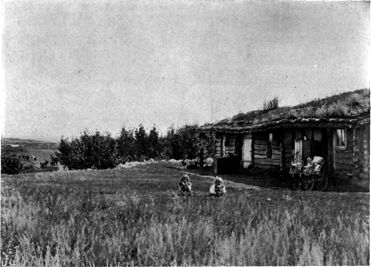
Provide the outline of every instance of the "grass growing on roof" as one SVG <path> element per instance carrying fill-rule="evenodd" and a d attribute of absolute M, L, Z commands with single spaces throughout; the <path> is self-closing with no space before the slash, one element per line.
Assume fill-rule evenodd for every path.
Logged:
<path fill-rule="evenodd" d="M 260 123 L 277 120 L 288 119 L 315 118 L 323 119 L 332 118 L 355 118 L 364 115 L 369 116 L 370 110 L 370 89 L 361 89 L 355 91 L 343 93 L 320 99 L 313 100 L 309 102 L 290 107 L 291 106 L 278 107 L 273 105 L 273 109 L 260 110 L 250 111 L 246 113 L 240 113 L 229 119 L 222 120 L 214 124 L 216 126 L 234 126 L 235 123 L 242 123 L 237 126 L 249 126 Z"/>
<path fill-rule="evenodd" d="M 363 89 L 352 92 L 348 92 L 336 95 L 326 98 L 313 101 L 292 107 L 284 107 L 273 110 L 259 116 L 257 116 L 254 122 L 263 122 L 271 120 L 287 119 L 308 118 L 346 118 L 355 117 L 370 112 L 370 89 Z"/>

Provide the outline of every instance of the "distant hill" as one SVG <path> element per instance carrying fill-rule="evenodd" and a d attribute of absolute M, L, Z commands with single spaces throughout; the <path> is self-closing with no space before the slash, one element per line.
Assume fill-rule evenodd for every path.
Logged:
<path fill-rule="evenodd" d="M 58 143 L 45 141 L 28 139 L 14 138 L 1 138 L 1 157 L 16 156 L 20 157 L 23 163 L 23 169 L 21 173 L 29 172 L 54 170 L 58 168 L 55 166 L 49 166 L 42 168 L 41 163 L 44 163 L 46 161 L 51 162 L 51 156 L 55 155 L 55 153 L 58 147 Z"/>
<path fill-rule="evenodd" d="M 2 150 L 4 146 L 10 146 L 16 148 L 16 147 L 20 147 L 27 150 L 28 149 L 40 149 L 57 150 L 58 145 L 56 142 L 52 142 L 37 140 L 30 139 L 12 138 L 2 138 L 1 141 Z"/>

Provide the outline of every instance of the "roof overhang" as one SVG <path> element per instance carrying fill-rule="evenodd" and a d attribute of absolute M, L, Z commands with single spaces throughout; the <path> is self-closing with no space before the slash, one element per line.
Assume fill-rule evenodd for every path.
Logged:
<path fill-rule="evenodd" d="M 278 129 L 289 128 L 345 128 L 343 127 L 350 128 L 360 125 L 370 124 L 370 118 L 368 115 L 367 117 L 357 118 L 310 118 L 290 119 L 286 119 L 256 123 L 252 125 L 248 126 L 219 125 L 207 125 L 203 126 L 198 129 L 199 132 L 227 133 L 246 133 L 255 132 Z"/>

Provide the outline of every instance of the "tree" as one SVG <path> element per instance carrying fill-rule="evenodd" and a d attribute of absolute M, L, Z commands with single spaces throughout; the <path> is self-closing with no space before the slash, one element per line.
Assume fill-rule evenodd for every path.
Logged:
<path fill-rule="evenodd" d="M 177 135 L 173 126 L 171 126 L 168 130 L 163 142 L 164 146 L 164 153 L 168 158 L 181 159 L 182 157 L 182 155 L 180 145 L 179 137 L 178 133 Z"/>
<path fill-rule="evenodd" d="M 85 130 L 79 138 L 76 138 L 70 141 L 62 137 L 58 147 L 58 152 L 56 152 L 56 157 L 59 162 L 70 169 L 83 169 L 90 168 L 105 169 L 114 167 L 118 164 L 117 159 L 117 149 L 116 140 L 107 133 L 104 135 L 97 131 L 94 135 Z"/>
<path fill-rule="evenodd" d="M 133 130 L 128 130 L 124 128 L 126 127 L 122 127 L 120 134 L 121 135 L 117 138 L 118 152 L 119 160 L 121 163 L 125 163 L 125 162 L 134 160 L 136 155 L 136 144 Z"/>
<path fill-rule="evenodd" d="M 148 136 L 143 126 L 144 125 L 139 125 L 139 127 L 135 132 L 135 141 L 136 155 L 138 159 L 142 159 L 147 157 L 146 156 L 148 155 Z"/>
<path fill-rule="evenodd" d="M 66 138 L 66 139 L 62 136 L 58 146 L 58 150 L 55 154 L 55 158 L 63 165 L 69 168 L 73 168 L 73 162 L 74 162 L 78 159 L 73 157 L 75 157 L 75 156 L 73 152 L 72 145 L 70 141 Z"/>
<path fill-rule="evenodd" d="M 20 157 L 16 155 L 5 155 L 1 157 L 1 173 L 14 174 L 18 174 L 22 171 L 23 167 L 23 165 L 22 161 Z"/>
<path fill-rule="evenodd" d="M 151 158 L 157 158 L 161 153 L 161 145 L 159 139 L 159 135 L 157 130 L 155 126 L 150 130 L 148 137 L 148 147 L 147 156 Z"/>
<path fill-rule="evenodd" d="M 91 138 L 91 141 L 87 144 L 91 145 L 92 152 L 91 158 L 89 158 L 90 165 L 98 169 L 102 169 L 113 168 L 118 164 L 117 159 L 117 145 L 115 140 L 108 132 L 104 135 L 97 131 Z M 87 156 L 90 157 L 89 153 Z"/>
<path fill-rule="evenodd" d="M 187 158 L 192 159 L 197 157 L 200 150 L 202 146 L 200 144 L 200 140 L 198 136 L 197 130 L 198 126 L 196 125 L 186 125 L 176 130 L 172 126 L 168 131 L 164 143 L 164 151 L 167 156 L 168 157 L 176 159 L 182 159 Z"/>
<path fill-rule="evenodd" d="M 179 135 L 179 142 L 180 148 L 183 152 L 182 153 L 183 158 L 187 158 L 192 159 L 197 157 L 199 149 L 200 149 L 200 142 L 198 136 L 197 129 L 197 125 L 185 125 L 177 130 L 177 134 Z"/>

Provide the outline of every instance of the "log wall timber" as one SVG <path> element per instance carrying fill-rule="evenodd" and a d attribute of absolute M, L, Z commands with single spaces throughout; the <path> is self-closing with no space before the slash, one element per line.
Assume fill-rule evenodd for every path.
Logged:
<path fill-rule="evenodd" d="M 260 167 L 265 168 L 276 167 L 280 167 L 282 164 L 282 159 L 281 146 L 279 140 L 278 134 L 273 132 L 273 138 L 272 143 L 269 144 L 269 132 L 259 132 L 257 133 L 253 133 L 253 150 L 252 148 L 253 154 L 253 161 L 254 165 Z M 268 150 L 272 150 L 269 153 Z"/>
<path fill-rule="evenodd" d="M 283 145 L 283 160 L 284 168 L 290 168 L 290 165 L 291 163 L 294 159 L 294 148 L 293 135 L 293 131 L 289 129 L 286 129 L 283 133 L 283 141 L 282 139 Z"/>
<path fill-rule="evenodd" d="M 370 133 L 369 124 L 365 124 L 367 125 L 362 125 L 355 128 L 347 129 L 346 132 L 346 148 L 341 148 L 335 147 L 334 151 L 335 155 L 334 157 L 335 163 L 335 173 L 336 179 L 348 181 L 351 185 L 355 185 L 367 189 L 369 188 L 370 170 Z M 334 144 L 336 136 L 334 132 Z"/>
<path fill-rule="evenodd" d="M 354 175 L 354 167 L 355 165 L 353 161 L 353 150 L 356 143 L 355 142 L 353 135 L 353 129 L 346 129 L 345 132 L 346 132 L 345 136 L 346 140 L 346 147 L 344 148 L 335 147 L 335 175 L 340 178 L 345 179 L 346 179 Z M 336 138 L 336 135 L 333 137 Z"/>
<path fill-rule="evenodd" d="M 229 154 L 235 154 L 236 152 L 236 147 L 235 149 L 236 143 L 236 137 L 235 135 L 223 134 L 219 134 L 216 136 L 215 143 L 215 153 L 216 157 L 223 157 L 228 155 Z"/>
<path fill-rule="evenodd" d="M 221 135 L 217 135 L 215 141 L 215 156 L 217 157 L 221 157 L 222 155 L 222 137 Z"/>
<path fill-rule="evenodd" d="M 369 183 L 370 173 L 370 130 L 369 125 L 366 125 L 361 127 L 356 130 L 356 138 L 357 144 L 356 148 L 354 152 L 355 157 L 354 161 L 357 163 L 359 171 L 359 180 L 366 181 Z"/>

